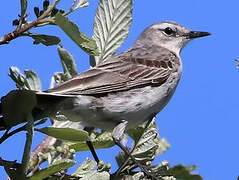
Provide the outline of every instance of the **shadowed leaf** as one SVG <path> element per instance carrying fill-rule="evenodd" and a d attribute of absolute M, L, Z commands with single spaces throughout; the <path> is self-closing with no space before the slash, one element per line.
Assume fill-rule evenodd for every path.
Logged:
<path fill-rule="evenodd" d="M 10 92 L 5 96 L 1 98 L 1 104 L 3 119 L 5 123 L 6 127 L 12 127 L 16 125 L 21 123 L 26 122 L 28 114 L 30 113 L 37 103 L 36 96 L 34 92 L 33 91 L 21 90 L 14 90 Z"/>
<path fill-rule="evenodd" d="M 25 13 L 26 13 L 28 2 L 27 0 L 21 0 L 21 12 L 20 21 L 21 23 L 18 24 L 20 25 L 22 22 L 24 18 Z"/>
<path fill-rule="evenodd" d="M 29 178 L 31 180 L 41 180 L 46 178 L 49 177 L 49 176 L 61 171 L 64 170 L 69 169 L 67 168 L 74 166 L 76 162 L 69 159 L 62 159 L 60 160 L 59 160 L 54 163 L 47 168 L 37 171 L 34 175 Z"/>
<path fill-rule="evenodd" d="M 62 47 L 63 46 L 58 45 L 58 53 L 60 57 L 63 69 L 64 74 L 65 74 L 67 79 L 69 79 L 77 75 L 78 74 L 77 71 L 77 67 L 75 61 L 73 57 L 67 50 Z"/>
<path fill-rule="evenodd" d="M 40 44 L 40 43 L 46 46 L 50 46 L 59 44 L 60 43 L 60 39 L 58 37 L 54 36 L 41 34 L 25 33 L 24 36 L 28 36 L 34 39 L 33 45 L 34 44 Z"/>
<path fill-rule="evenodd" d="M 194 166 L 184 166 L 180 164 L 178 165 L 177 165 L 169 169 L 169 173 L 173 175 L 177 180 L 202 180 L 202 177 L 196 174 L 191 174 L 190 172 L 196 169 L 198 167 Z"/>

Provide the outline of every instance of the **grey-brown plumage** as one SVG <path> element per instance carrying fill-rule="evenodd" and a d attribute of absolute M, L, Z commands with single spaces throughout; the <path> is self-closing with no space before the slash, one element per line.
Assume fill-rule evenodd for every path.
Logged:
<path fill-rule="evenodd" d="M 52 89 L 42 92 L 37 93 L 38 104 L 34 110 L 34 114 L 42 113 L 46 116 L 57 118 L 59 120 L 81 121 L 87 126 L 111 130 L 118 124 L 125 121 L 128 122 L 127 128 L 135 127 L 139 124 L 147 120 L 162 110 L 163 107 L 168 103 L 174 92 L 180 79 L 182 71 L 182 63 L 179 54 L 182 48 L 193 38 L 209 35 L 209 33 L 191 31 L 184 27 L 174 22 L 162 22 L 151 25 L 143 32 L 132 47 L 128 50 L 115 56 L 111 57 L 105 62 Z"/>

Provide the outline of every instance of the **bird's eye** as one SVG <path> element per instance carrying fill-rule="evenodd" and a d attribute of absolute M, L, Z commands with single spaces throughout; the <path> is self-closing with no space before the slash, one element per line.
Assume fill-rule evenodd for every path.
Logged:
<path fill-rule="evenodd" d="M 168 27 L 164 29 L 164 32 L 168 35 L 172 35 L 174 31 L 169 27 Z"/>

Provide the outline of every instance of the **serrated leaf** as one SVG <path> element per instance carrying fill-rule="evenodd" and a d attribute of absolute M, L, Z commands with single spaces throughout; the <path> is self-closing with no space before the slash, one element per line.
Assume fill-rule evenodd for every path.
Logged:
<path fill-rule="evenodd" d="M 89 138 L 88 132 L 87 132 L 83 130 L 76 129 L 70 128 L 60 128 L 50 127 L 46 127 L 41 129 L 35 129 L 38 131 L 48 135 L 49 136 L 56 137 L 54 138 L 60 139 L 65 141 L 69 141 L 73 142 L 78 141 L 84 141 L 89 140 L 90 136 Z"/>
<path fill-rule="evenodd" d="M 96 162 L 92 160 L 87 158 L 77 169 L 72 175 L 74 176 L 81 177 L 82 177 L 90 173 L 96 169 L 97 165 L 97 163 Z"/>
<path fill-rule="evenodd" d="M 95 17 L 94 28 L 94 32 L 93 37 L 96 41 L 96 43 L 98 47 L 100 55 L 97 57 L 95 57 L 96 63 L 95 62 L 96 65 L 104 61 L 115 53 L 124 41 L 126 37 L 127 37 L 129 32 L 129 28 L 132 22 L 132 0 L 100 0 L 100 2 L 97 9 Z"/>
<path fill-rule="evenodd" d="M 168 172 L 174 176 L 175 178 L 181 180 L 179 179 L 186 180 L 202 180 L 202 177 L 201 176 L 196 174 L 192 174 L 190 173 L 191 171 L 196 169 L 196 166 L 186 166 L 186 167 L 180 164 L 178 165 L 177 165 L 169 169 Z"/>
<path fill-rule="evenodd" d="M 25 70 L 24 72 L 26 76 L 25 80 L 28 85 L 28 87 L 31 89 L 29 90 L 40 91 L 42 90 L 41 82 L 38 76 L 34 71 L 30 70 Z"/>
<path fill-rule="evenodd" d="M 157 155 L 157 153 L 156 152 L 159 146 L 159 140 L 158 129 L 156 123 L 153 122 L 155 121 L 151 121 L 149 125 L 145 127 L 140 125 L 136 131 L 138 131 L 142 132 L 142 129 L 140 131 L 139 128 L 144 128 L 143 129 L 143 133 L 139 136 L 140 138 L 133 137 L 130 132 L 126 132 L 133 138 L 137 138 L 135 139 L 135 142 L 134 148 L 131 154 L 135 157 L 136 160 L 142 164 L 147 164 L 147 162 L 152 161 Z"/>
<path fill-rule="evenodd" d="M 90 140 L 92 143 L 94 147 L 94 149 L 102 149 L 111 147 L 115 145 L 114 141 L 113 140 L 111 132 L 108 132 L 106 131 L 102 133 L 98 135 L 97 135 L 93 133 L 91 135 Z M 89 148 L 85 141 L 81 141 L 83 142 L 79 142 L 72 144 L 69 145 L 70 148 L 75 150 L 76 151 L 85 151 L 89 150 Z"/>
<path fill-rule="evenodd" d="M 108 171 L 102 171 L 96 170 L 97 166 L 97 163 L 94 161 L 89 159 L 85 159 L 87 160 L 79 166 L 79 167 L 74 174 L 71 175 L 74 176 L 75 176 L 81 179 L 82 180 L 108 180 L 110 179 L 110 175 Z"/>
<path fill-rule="evenodd" d="M 80 32 L 77 26 L 67 18 L 62 15 L 59 13 L 57 13 L 55 17 L 55 22 L 70 38 L 81 48 L 90 55 L 98 56 L 98 49 L 95 40 L 86 36 L 84 33 Z"/>
<path fill-rule="evenodd" d="M 154 123 L 154 119 L 141 125 L 134 129 L 130 129 L 125 132 L 134 140 L 134 145 L 133 149 L 131 153 L 138 162 L 143 165 L 150 165 L 155 158 L 158 154 L 158 149 L 160 145 L 160 144 L 157 125 Z M 127 156 L 124 152 L 120 152 L 116 159 L 117 162 L 119 167 L 121 167 L 122 171 L 135 168 L 135 163 L 130 159 L 128 159 L 128 154 Z"/>
<path fill-rule="evenodd" d="M 69 159 L 63 159 L 59 160 L 54 163 L 47 168 L 40 170 L 35 173 L 33 173 L 35 174 L 28 179 L 33 180 L 41 180 L 46 178 L 49 177 L 49 176 L 61 171 L 64 170 L 69 169 L 67 168 L 71 167 L 76 164 L 76 162 Z"/>
<path fill-rule="evenodd" d="M 54 36 L 41 34 L 25 33 L 24 36 L 28 36 L 34 39 L 33 45 L 34 44 L 38 44 L 42 43 L 43 45 L 48 46 L 56 45 L 60 43 L 60 39 L 58 37 Z"/>
<path fill-rule="evenodd" d="M 77 67 L 75 61 L 73 57 L 67 50 L 62 47 L 63 46 L 58 45 L 58 53 L 60 57 L 63 69 L 64 74 L 66 75 L 67 79 L 69 79 L 77 75 L 78 74 L 77 71 Z"/>

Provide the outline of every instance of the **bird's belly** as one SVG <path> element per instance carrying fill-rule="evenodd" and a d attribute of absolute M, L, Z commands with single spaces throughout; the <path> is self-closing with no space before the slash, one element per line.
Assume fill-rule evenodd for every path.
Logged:
<path fill-rule="evenodd" d="M 114 93 L 110 93 L 104 96 L 99 97 L 85 96 L 79 96 L 77 99 L 71 100 L 71 103 L 67 102 L 66 104 L 73 104 L 72 108 L 62 108 L 61 112 L 68 120 L 73 121 L 81 121 L 87 126 L 89 126 L 107 130 L 112 130 L 116 125 L 124 120 L 128 122 L 127 128 L 133 128 L 147 120 L 161 111 L 168 102 L 172 96 L 176 88 L 179 79 L 173 79 L 160 86 L 148 86 Z"/>

